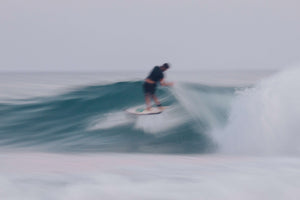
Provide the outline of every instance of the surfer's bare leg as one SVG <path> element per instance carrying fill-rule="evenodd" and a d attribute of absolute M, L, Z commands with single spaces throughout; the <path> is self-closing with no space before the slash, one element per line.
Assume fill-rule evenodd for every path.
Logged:
<path fill-rule="evenodd" d="M 146 109 L 149 110 L 151 109 L 151 99 L 149 94 L 145 94 L 145 98 L 146 106 L 147 106 Z"/>
<path fill-rule="evenodd" d="M 158 99 L 153 93 L 152 96 L 151 96 L 154 101 L 155 102 L 157 106 L 161 107 L 161 104 Z"/>

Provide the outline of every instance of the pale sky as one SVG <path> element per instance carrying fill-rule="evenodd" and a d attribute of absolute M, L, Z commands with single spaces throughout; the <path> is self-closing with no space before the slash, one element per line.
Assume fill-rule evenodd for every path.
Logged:
<path fill-rule="evenodd" d="M 0 0 L 0 70 L 37 70 L 41 71 L 58 70 L 72 71 L 83 70 L 141 70 L 169 61 L 175 69 L 185 70 L 232 69 L 280 69 L 300 62 L 300 0 L 151 0 Z"/>

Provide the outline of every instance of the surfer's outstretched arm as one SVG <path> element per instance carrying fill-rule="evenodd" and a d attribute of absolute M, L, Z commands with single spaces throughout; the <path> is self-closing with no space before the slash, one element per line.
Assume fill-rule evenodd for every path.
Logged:
<path fill-rule="evenodd" d="M 165 86 L 172 86 L 175 84 L 172 82 L 165 82 L 163 78 L 160 82 L 160 85 Z"/>

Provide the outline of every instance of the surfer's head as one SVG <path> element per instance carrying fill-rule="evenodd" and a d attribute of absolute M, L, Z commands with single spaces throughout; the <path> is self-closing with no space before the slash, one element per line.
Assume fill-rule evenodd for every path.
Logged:
<path fill-rule="evenodd" d="M 169 63 L 165 63 L 160 67 L 162 71 L 165 71 L 170 68 L 170 64 Z"/>

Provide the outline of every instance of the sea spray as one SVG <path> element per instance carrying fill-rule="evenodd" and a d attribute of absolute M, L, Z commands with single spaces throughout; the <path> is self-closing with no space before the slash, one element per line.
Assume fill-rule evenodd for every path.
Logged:
<path fill-rule="evenodd" d="M 238 92 L 231 104 L 231 109 L 228 123 L 224 129 L 217 129 L 211 133 L 217 142 L 221 152 L 229 153 L 266 154 L 300 154 L 300 148 L 299 146 L 300 136 L 299 132 L 300 128 L 300 77 L 300 69 L 296 68 L 280 72 L 258 83 L 253 87 Z"/>

